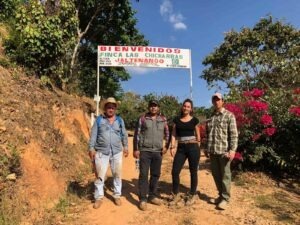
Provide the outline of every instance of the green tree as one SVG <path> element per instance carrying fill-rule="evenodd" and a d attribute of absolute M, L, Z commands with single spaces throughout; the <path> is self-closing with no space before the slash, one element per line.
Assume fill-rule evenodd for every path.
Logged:
<path fill-rule="evenodd" d="M 53 82 L 64 90 L 85 94 L 93 96 L 96 88 L 96 73 L 97 45 L 147 45 L 148 43 L 135 27 L 136 21 L 129 0 L 115 0 L 111 1 L 89 0 L 48 0 L 40 1 L 32 0 L 24 1 L 20 0 L 20 5 L 14 8 L 12 3 L 9 7 L 12 12 L 10 18 L 6 18 L 6 22 L 10 22 L 12 34 L 10 39 L 6 45 L 6 50 L 13 59 L 26 67 L 31 69 L 40 77 L 44 75 L 50 77 Z M 105 97 L 121 92 L 120 81 L 129 79 L 130 75 L 122 68 L 101 68 L 101 74 L 100 79 L 101 87 L 100 94 Z M 0 16 L 4 17 L 4 12 L 0 11 Z M 6 2 L 0 0 L 0 6 Z M 16 0 L 10 0 L 9 2 L 19 2 Z"/>
<path fill-rule="evenodd" d="M 229 88 L 236 86 L 242 89 L 248 90 L 254 86 L 262 88 L 269 87 L 277 88 L 296 87 L 300 85 L 300 46 L 300 34 L 299 30 L 288 24 L 278 21 L 273 21 L 272 17 L 262 19 L 252 28 L 243 28 L 239 33 L 233 30 L 226 33 L 223 43 L 204 59 L 203 64 L 208 67 L 203 71 L 200 77 L 206 80 L 210 86 L 214 86 L 220 81 L 225 82 Z"/>

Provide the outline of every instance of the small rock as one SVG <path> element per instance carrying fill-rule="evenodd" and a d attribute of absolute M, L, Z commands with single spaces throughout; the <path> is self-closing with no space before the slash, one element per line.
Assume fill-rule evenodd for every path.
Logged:
<path fill-rule="evenodd" d="M 9 174 L 6 178 L 6 180 L 15 181 L 17 178 L 15 173 L 11 173 L 13 174 Z"/>

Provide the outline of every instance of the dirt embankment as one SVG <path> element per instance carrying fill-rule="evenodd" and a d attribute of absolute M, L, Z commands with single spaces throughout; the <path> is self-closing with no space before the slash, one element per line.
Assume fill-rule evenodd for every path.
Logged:
<path fill-rule="evenodd" d="M 87 143 L 89 137 L 90 123 L 90 113 L 93 109 L 93 103 L 90 99 L 73 96 L 68 95 L 58 90 L 50 90 L 42 86 L 37 79 L 24 75 L 21 70 L 14 69 L 8 70 L 0 67 L 0 146 L 1 156 L 12 159 L 14 155 L 20 157 L 20 168 L 14 173 L 13 168 L 8 168 L 12 174 L 16 175 L 16 179 L 8 180 L 1 176 L 0 183 L 0 190 L 14 193 L 13 199 L 20 204 L 14 204 L 14 207 L 23 207 L 20 211 L 24 220 L 33 221 L 43 215 L 44 209 L 53 207 L 59 200 L 60 196 L 64 195 L 70 181 L 79 179 L 78 176 L 88 170 Z"/>

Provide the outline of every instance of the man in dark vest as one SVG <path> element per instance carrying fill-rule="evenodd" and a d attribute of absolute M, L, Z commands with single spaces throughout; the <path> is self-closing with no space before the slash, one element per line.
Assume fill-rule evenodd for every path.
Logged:
<path fill-rule="evenodd" d="M 135 131 L 134 138 L 134 148 L 133 155 L 135 158 L 140 160 L 139 171 L 139 180 L 138 184 L 139 192 L 139 208 L 144 211 L 147 209 L 147 202 L 157 205 L 161 205 L 162 203 L 161 199 L 158 198 L 157 189 L 159 177 L 160 177 L 162 160 L 162 155 L 166 153 L 167 149 L 167 145 L 169 138 L 169 131 L 166 117 L 162 116 L 160 112 L 158 100 L 150 100 L 148 106 L 149 112 L 139 118 Z M 150 168 L 150 181 L 148 181 L 148 176 L 149 170 Z M 165 137 L 165 145 L 162 143 Z"/>

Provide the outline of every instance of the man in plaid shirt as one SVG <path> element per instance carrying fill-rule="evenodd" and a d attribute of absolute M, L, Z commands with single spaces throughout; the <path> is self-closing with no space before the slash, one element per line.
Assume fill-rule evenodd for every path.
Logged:
<path fill-rule="evenodd" d="M 207 149 L 211 162 L 211 169 L 212 173 L 216 186 L 218 190 L 219 197 L 215 199 L 211 199 L 210 203 L 216 204 L 218 209 L 226 210 L 230 198 L 231 176 L 230 164 L 234 157 L 237 148 L 238 138 L 238 133 L 237 129 L 235 116 L 230 112 L 223 107 L 224 101 L 222 95 L 219 93 L 215 93 L 212 97 L 212 101 L 215 111 L 211 118 L 207 120 L 206 128 L 207 136 Z"/>

